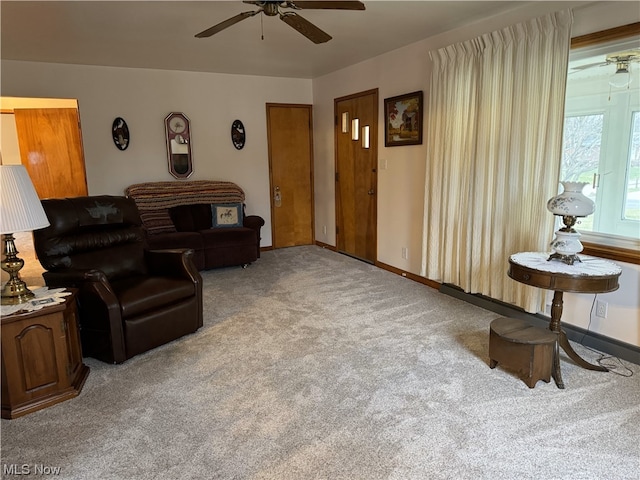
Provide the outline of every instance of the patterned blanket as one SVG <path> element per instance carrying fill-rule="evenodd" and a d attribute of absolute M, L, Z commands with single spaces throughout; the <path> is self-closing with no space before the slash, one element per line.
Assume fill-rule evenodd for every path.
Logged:
<path fill-rule="evenodd" d="M 171 232 L 175 232 L 175 227 L 169 216 L 168 209 L 180 205 L 230 203 L 244 203 L 245 195 L 242 189 L 235 183 L 224 181 L 197 180 L 195 181 L 173 181 L 140 183 L 131 185 L 125 189 L 125 195 L 134 199 L 139 210 L 144 227 L 149 235 Z"/>

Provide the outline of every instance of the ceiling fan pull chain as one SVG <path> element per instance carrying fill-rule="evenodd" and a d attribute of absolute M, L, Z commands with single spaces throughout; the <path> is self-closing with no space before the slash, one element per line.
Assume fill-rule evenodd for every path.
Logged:
<path fill-rule="evenodd" d="M 264 36 L 263 21 L 263 15 L 260 15 L 261 27 L 261 40 L 264 40 Z"/>

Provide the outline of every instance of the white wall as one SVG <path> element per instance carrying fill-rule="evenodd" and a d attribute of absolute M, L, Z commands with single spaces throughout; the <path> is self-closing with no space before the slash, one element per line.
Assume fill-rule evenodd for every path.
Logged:
<path fill-rule="evenodd" d="M 77 99 L 81 119 L 89 195 L 105 194 L 122 195 L 125 187 L 137 182 L 175 180 L 168 172 L 164 127 L 164 118 L 172 111 L 185 113 L 191 122 L 194 172 L 190 179 L 209 179 L 234 181 L 242 187 L 246 194 L 247 213 L 261 215 L 266 222 L 262 232 L 262 246 L 271 246 L 271 233 L 266 116 L 266 102 L 312 104 L 312 85 L 310 80 L 140 69 L 68 65 L 11 61 L 2 61 L 2 76 L 1 91 L 3 97 L 52 97 Z M 132 141 L 126 151 L 116 149 L 111 137 L 112 122 L 118 115 L 127 121 Z M 235 150 L 230 139 L 231 124 L 236 119 L 243 120 L 247 134 L 245 149 Z"/>
<path fill-rule="evenodd" d="M 431 69 L 428 53 L 433 50 L 556 10 L 558 5 L 551 5 L 547 2 L 534 2 L 492 19 L 447 32 L 313 80 L 314 113 L 316 228 L 317 240 L 335 246 L 335 203 L 333 119 L 333 102 L 335 98 L 379 87 L 379 112 L 378 237 L 378 261 L 417 275 L 420 271 L 426 145 L 384 148 L 384 98 L 423 89 L 426 106 L 429 95 L 429 78 Z M 594 317 L 589 327 L 594 331 L 634 345 L 640 345 L 640 303 L 638 299 L 638 268 L 634 265 L 623 265 L 624 269 L 621 279 L 621 289 L 617 292 L 599 296 L 609 302 L 609 318 L 604 321 Z M 574 10 L 573 36 L 580 35 L 639 21 L 640 13 L 636 2 L 605 2 L 591 4 Z M 589 309 L 594 296 L 566 294 L 563 321 L 587 328 L 589 324 Z M 402 259 L 402 247 L 408 247 L 408 259 Z M 322 234 L 323 225 L 327 225 L 327 235 Z M 430 119 L 425 117 L 424 121 L 427 126 Z M 387 169 L 381 168 L 386 161 Z"/>

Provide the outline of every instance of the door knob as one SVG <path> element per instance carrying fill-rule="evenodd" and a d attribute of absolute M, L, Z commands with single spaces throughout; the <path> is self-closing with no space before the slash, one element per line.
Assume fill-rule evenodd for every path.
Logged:
<path fill-rule="evenodd" d="M 374 195 L 375 192 L 374 189 L 370 189 L 367 193 L 369 194 L 367 195 Z"/>

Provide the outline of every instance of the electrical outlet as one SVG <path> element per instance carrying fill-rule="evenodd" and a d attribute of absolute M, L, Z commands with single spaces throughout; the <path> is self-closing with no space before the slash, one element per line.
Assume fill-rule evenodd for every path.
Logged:
<path fill-rule="evenodd" d="M 327 227 L 325 224 L 322 228 L 323 235 L 326 237 L 327 233 Z"/>
<path fill-rule="evenodd" d="M 404 259 L 408 259 L 408 248 L 406 247 L 402 247 L 402 258 Z"/>
<path fill-rule="evenodd" d="M 548 302 L 545 306 L 545 313 L 548 317 L 549 316 L 551 315 L 551 311 L 552 305 L 549 303 Z"/>
<path fill-rule="evenodd" d="M 600 317 L 601 318 L 607 318 L 608 302 L 598 301 L 596 303 L 596 316 Z"/>

